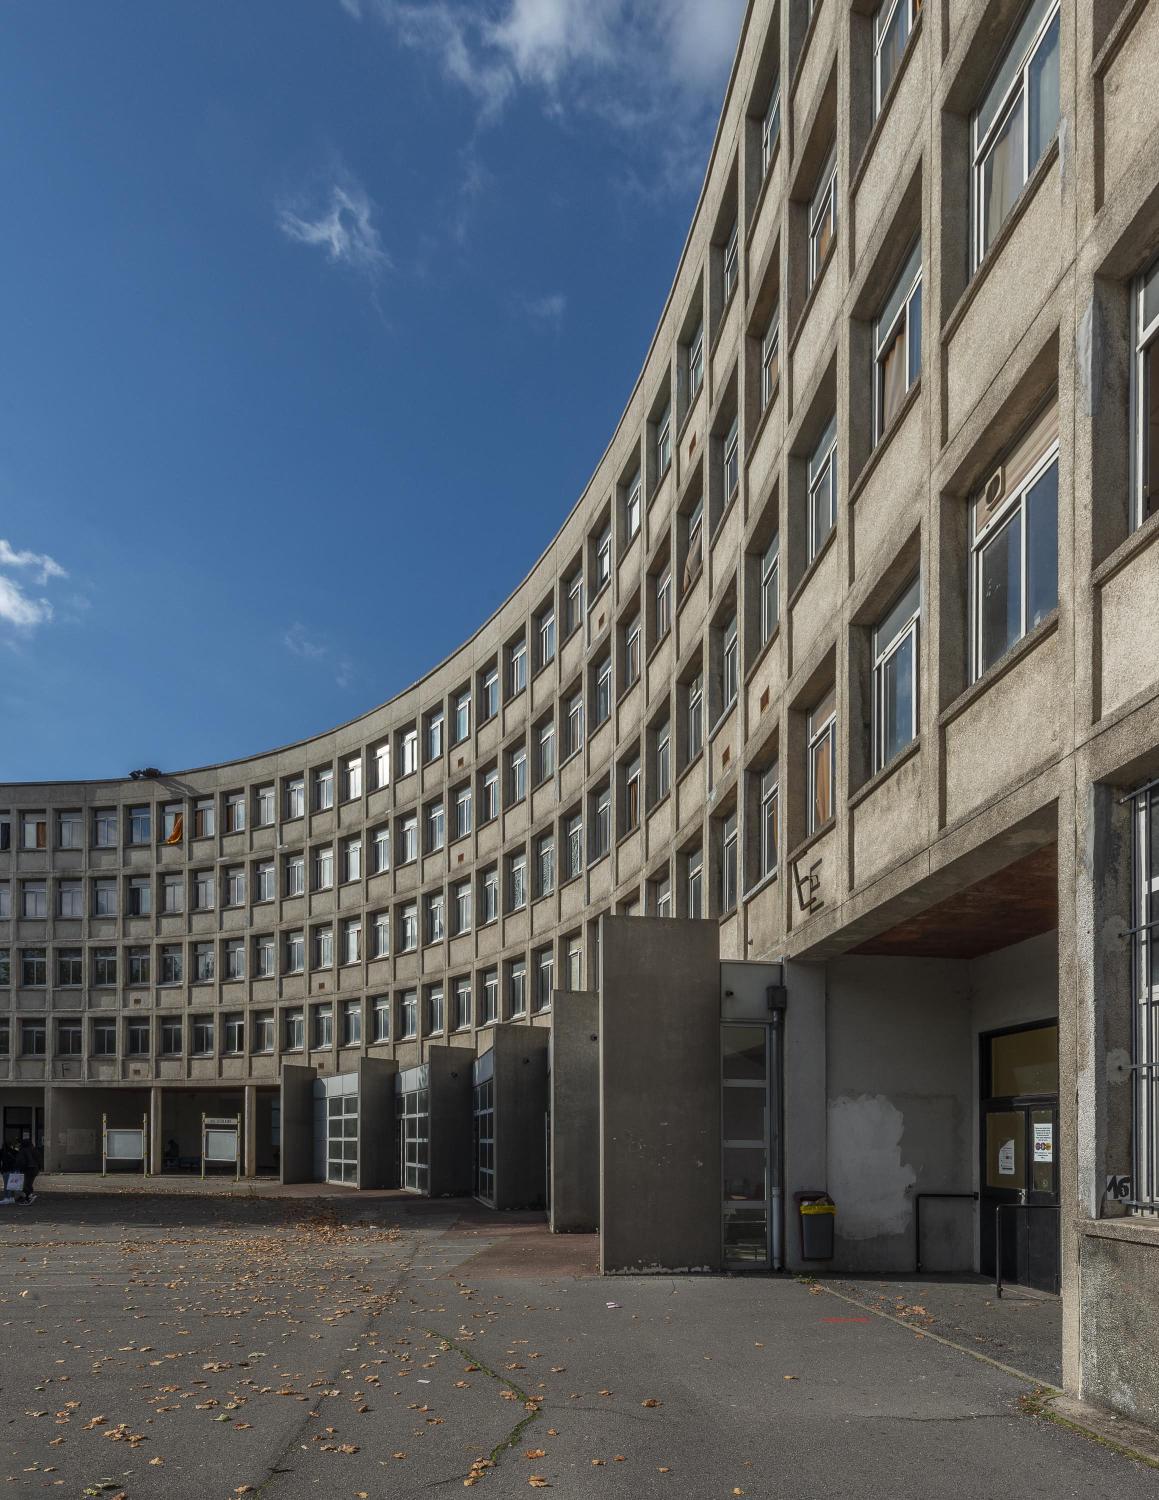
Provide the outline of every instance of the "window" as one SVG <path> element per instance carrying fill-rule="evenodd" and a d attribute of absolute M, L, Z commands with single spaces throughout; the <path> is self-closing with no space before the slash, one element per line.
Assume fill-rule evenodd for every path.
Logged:
<path fill-rule="evenodd" d="M 874 114 L 879 113 L 900 64 L 908 38 L 921 9 L 921 0 L 883 0 L 874 18 Z"/>
<path fill-rule="evenodd" d="M 700 753 L 703 746 L 703 688 L 702 675 L 698 673 L 689 683 L 687 705 L 688 727 L 688 758 L 691 763 Z"/>
<path fill-rule="evenodd" d="M 779 383 L 779 338 L 780 334 L 779 309 L 775 306 L 761 346 L 761 375 L 760 380 L 762 412 L 770 405 Z"/>
<path fill-rule="evenodd" d="M 515 804 L 524 800 L 527 794 L 527 753 L 525 747 L 521 746 L 511 753 L 510 766 L 510 787 L 511 803 Z"/>
<path fill-rule="evenodd" d="M 191 1049 L 193 1054 L 207 1056 L 214 1054 L 214 1017 L 206 1015 L 194 1015 L 191 1021 Z"/>
<path fill-rule="evenodd" d="M 469 978 L 461 978 L 454 981 L 452 1024 L 455 1030 L 468 1030 L 472 1023 L 472 1006 L 471 983 Z"/>
<path fill-rule="evenodd" d="M 761 639 L 762 645 L 771 639 L 777 627 L 779 615 L 779 533 L 775 533 L 763 555 L 761 563 Z"/>
<path fill-rule="evenodd" d="M 639 533 L 641 522 L 642 478 L 638 465 L 625 486 L 625 520 L 626 537 L 629 542 Z"/>
<path fill-rule="evenodd" d="M 527 861 L 525 853 L 519 853 L 510 860 L 509 874 L 510 910 L 515 911 L 522 909 L 527 903 Z"/>
<path fill-rule="evenodd" d="M 665 718 L 655 729 L 655 786 L 652 800 L 654 804 L 668 795 L 671 788 L 671 735 L 669 719 Z"/>
<path fill-rule="evenodd" d="M 255 793 L 255 824 L 260 827 L 272 826 L 275 820 L 275 790 L 273 786 L 264 786 L 257 789 Z"/>
<path fill-rule="evenodd" d="M 117 1053 L 117 1028 L 115 1020 L 100 1019 L 92 1021 L 92 1051 L 94 1056 L 103 1057 L 115 1057 Z"/>
<path fill-rule="evenodd" d="M 555 773 L 555 727 L 554 720 L 550 718 L 540 724 L 538 734 L 537 757 L 537 784 L 541 784 Z"/>
<path fill-rule="evenodd" d="M 627 764 L 625 770 L 625 832 L 632 832 L 639 826 L 641 809 L 641 768 L 640 759 L 636 755 Z"/>
<path fill-rule="evenodd" d="M 284 784 L 284 816 L 287 820 L 291 820 L 303 817 L 305 809 L 305 800 L 304 781 L 302 777 L 288 778 Z"/>
<path fill-rule="evenodd" d="M 11 815 L 6 812 L 0 812 L 0 851 L 9 851 L 12 846 L 12 824 Z"/>
<path fill-rule="evenodd" d="M 362 923 L 361 918 L 356 916 L 342 920 L 342 963 L 347 965 L 360 963 L 362 955 Z"/>
<path fill-rule="evenodd" d="M 418 911 L 417 904 L 412 902 L 402 907 L 400 915 L 400 941 L 401 951 L 406 952 L 414 951 L 418 946 Z"/>
<path fill-rule="evenodd" d="M 808 834 L 812 834 L 829 822 L 834 817 L 835 797 L 834 787 L 836 738 L 835 711 L 835 691 L 831 689 L 807 718 L 807 732 Z"/>
<path fill-rule="evenodd" d="M 887 765 L 918 734 L 918 634 L 920 603 L 920 581 L 915 579 L 886 614 L 873 633 L 873 762 L 875 771 Z"/>
<path fill-rule="evenodd" d="M 1139 525 L 1159 509 L 1159 260 L 1136 282 L 1133 315 L 1135 357 L 1133 369 L 1133 407 L 1135 419 L 1133 450 L 1135 511 L 1134 524 Z"/>
<path fill-rule="evenodd" d="M 47 887 L 45 881 L 26 881 L 22 883 L 21 915 L 26 918 L 43 919 L 47 918 Z M 97 880 L 94 889 L 94 915 L 115 915 L 115 882 L 108 880 Z M 107 906 L 110 910 L 101 910 Z"/>
<path fill-rule="evenodd" d="M 583 831 L 582 818 L 579 813 L 575 813 L 566 820 L 564 827 L 566 859 L 565 875 L 568 880 L 576 878 L 583 872 Z"/>
<path fill-rule="evenodd" d="M 683 587 L 686 592 L 701 570 L 703 562 L 703 499 L 699 498 L 689 513 L 687 523 L 687 548 L 683 581 Z"/>
<path fill-rule="evenodd" d="M 497 668 L 492 667 L 484 673 L 482 680 L 482 701 L 481 716 L 484 722 L 491 720 L 497 715 L 499 703 L 499 682 Z"/>
<path fill-rule="evenodd" d="M 159 981 L 162 985 L 180 985 L 183 981 L 183 950 L 180 944 L 161 945 L 159 953 L 160 964 Z"/>
<path fill-rule="evenodd" d="M 0 948 L 0 986 L 8 987 L 11 982 L 10 950 L 6 948 Z M 7 1027 L 7 1017 L 1 1017 L 0 1022 Z"/>
<path fill-rule="evenodd" d="M 236 1014 L 230 1014 L 223 1017 L 223 1053 L 227 1055 L 240 1055 L 244 1053 L 245 1047 L 245 1022 L 243 1016 Z"/>
<path fill-rule="evenodd" d="M 428 763 L 442 758 L 443 752 L 444 728 L 444 712 L 440 709 L 432 712 L 427 716 L 426 725 L 426 759 Z"/>
<path fill-rule="evenodd" d="M 1057 408 L 1050 408 L 973 501 L 971 509 L 971 577 L 973 604 L 973 676 L 980 676 L 1057 607 L 1057 523 L 1058 445 Z"/>
<path fill-rule="evenodd" d="M 445 896 L 441 891 L 426 895 L 426 940 L 428 944 L 442 942 L 445 937 Z"/>
<path fill-rule="evenodd" d="M 417 1037 L 418 1023 L 418 1010 L 417 993 L 414 989 L 404 991 L 400 998 L 400 1039 L 411 1039 Z"/>
<path fill-rule="evenodd" d="M 129 808 L 128 815 L 128 837 L 130 845 L 151 845 L 151 809 L 145 805 Z"/>
<path fill-rule="evenodd" d="M 58 916 L 67 919 L 79 919 L 84 915 L 83 906 L 83 889 L 81 880 L 70 879 L 58 881 Z"/>
<path fill-rule="evenodd" d="M 639 679 L 641 668 L 641 622 L 638 614 L 628 625 L 625 636 L 625 686 L 630 687 Z"/>
<path fill-rule="evenodd" d="M 978 267 L 1009 214 L 1030 175 L 1055 135 L 1059 118 L 1059 0 L 1032 0 L 972 121 L 974 235 L 973 240 L 973 267 Z"/>
<path fill-rule="evenodd" d="M 26 1056 L 44 1056 L 46 1052 L 46 1022 L 40 1018 L 31 1020 L 22 1020 L 20 1024 L 21 1053 Z M 115 1054 L 115 1023 L 112 1023 L 114 1041 L 113 1050 Z"/>
<path fill-rule="evenodd" d="M 438 801 L 427 806 L 426 813 L 426 853 L 433 853 L 443 849 L 445 845 L 445 810 L 442 801 Z"/>
<path fill-rule="evenodd" d="M 313 852 L 312 865 L 312 888 L 317 891 L 328 890 L 332 888 L 334 883 L 334 855 L 332 846 L 317 847 Z"/>
<path fill-rule="evenodd" d="M 359 881 L 362 876 L 362 842 L 360 837 L 353 837 L 346 840 L 343 845 L 343 881 L 347 883 Z"/>
<path fill-rule="evenodd" d="M 536 869 L 537 895 L 541 898 L 549 895 L 553 892 L 555 883 L 555 837 L 549 833 L 540 836 L 536 843 Z"/>
<path fill-rule="evenodd" d="M 234 792 L 226 795 L 224 811 L 225 817 L 225 832 L 230 833 L 238 833 L 245 831 L 245 816 L 246 808 L 244 792 Z"/>
<path fill-rule="evenodd" d="M 283 1049 L 287 1051 L 303 1051 L 305 1044 L 305 1020 L 303 1010 L 299 1009 L 285 1011 L 283 1015 Z"/>
<path fill-rule="evenodd" d="M 672 906 L 672 895 L 670 879 L 666 875 L 660 879 L 653 882 L 653 907 L 656 916 L 660 918 L 669 918 L 673 915 Z"/>
<path fill-rule="evenodd" d="M 494 969 L 486 970 L 483 976 L 482 1011 L 480 1018 L 480 1025 L 494 1024 L 498 1016 L 498 972 Z"/>
<path fill-rule="evenodd" d="M 921 240 L 915 246 L 874 327 L 875 374 L 874 397 L 874 435 L 877 442 L 889 428 L 920 374 L 921 363 L 922 275 Z"/>
<path fill-rule="evenodd" d="M 128 983 L 132 986 L 148 986 L 151 982 L 151 956 L 149 948 L 141 946 L 134 946 L 127 949 L 128 967 Z"/>
<path fill-rule="evenodd" d="M 316 811 L 329 810 L 334 806 L 334 781 L 333 770 L 330 766 L 314 770 L 314 793 L 313 806 Z"/>
<path fill-rule="evenodd" d="M 722 713 L 728 710 L 736 700 L 739 689 L 739 661 L 737 619 L 734 614 L 725 624 L 722 634 Z"/>
<path fill-rule="evenodd" d="M 285 939 L 285 973 L 301 973 L 305 966 L 305 945 L 303 931 L 293 931 L 286 934 Z"/>
<path fill-rule="evenodd" d="M 255 891 L 254 898 L 255 904 L 272 901 L 275 896 L 275 870 L 272 861 L 265 861 L 255 866 Z M 240 905 L 244 903 L 244 872 L 242 873 L 243 885 Z"/>
<path fill-rule="evenodd" d="M 686 883 L 688 914 L 689 919 L 700 919 L 703 915 L 703 858 L 701 849 L 695 849 L 686 856 Z"/>
<path fill-rule="evenodd" d="M 739 222 L 734 221 L 724 249 L 723 262 L 723 303 L 727 305 L 736 287 L 739 276 Z"/>
<path fill-rule="evenodd" d="M 261 1011 L 253 1014 L 253 1050 L 255 1054 L 272 1054 L 275 1047 L 275 1019 L 273 1011 Z"/>
<path fill-rule="evenodd" d="M 584 584 L 582 571 L 577 569 L 566 583 L 566 600 L 565 621 L 566 635 L 569 636 L 581 626 L 584 612 Z"/>
<path fill-rule="evenodd" d="M 594 722 L 596 726 L 602 725 L 610 716 L 612 701 L 612 666 L 610 656 L 606 656 L 595 668 L 595 685 Z"/>
<path fill-rule="evenodd" d="M 485 825 L 498 817 L 499 805 L 498 770 L 493 767 L 483 774 L 481 790 L 481 823 Z"/>
<path fill-rule="evenodd" d="M 526 688 L 527 680 L 527 654 L 526 641 L 521 639 L 510 647 L 509 670 L 509 696 L 513 697 L 520 693 Z"/>
<path fill-rule="evenodd" d="M 541 614 L 538 621 L 539 667 L 544 667 L 554 660 L 555 654 L 555 615 L 554 608 L 549 605 Z"/>
<path fill-rule="evenodd" d="M 212 983 L 215 977 L 215 960 L 214 947 L 211 942 L 198 942 L 193 945 L 194 966 L 193 979 L 195 983 Z"/>
<path fill-rule="evenodd" d="M 93 916 L 98 917 L 115 917 L 117 913 L 117 884 L 115 880 L 98 878 L 93 882 Z M 25 915 L 33 915 L 42 917 L 46 916 L 46 896 L 44 884 L 25 882 Z M 28 905 L 30 896 L 35 909 L 30 911 Z"/>
<path fill-rule="evenodd" d="M 311 1047 L 316 1050 L 327 1049 L 333 1047 L 333 1010 L 331 1002 L 314 1005 L 311 1009 Z"/>
<path fill-rule="evenodd" d="M 388 872 L 390 867 L 390 834 L 388 826 L 381 826 L 372 832 L 372 874 L 382 874 Z"/>
<path fill-rule="evenodd" d="M 373 1024 L 373 1031 L 372 1038 L 374 1043 L 385 1043 L 390 1041 L 390 997 L 380 996 L 372 998 L 371 1005 Z"/>
<path fill-rule="evenodd" d="M 374 782 L 376 790 L 382 790 L 389 786 L 390 777 L 391 750 L 389 741 L 384 741 L 375 747 L 373 751 L 374 763 Z"/>
<path fill-rule="evenodd" d="M 117 815 L 114 809 L 96 809 L 93 814 L 93 845 L 98 848 L 115 848 L 117 844 Z M 212 832 L 212 801 L 209 805 L 210 821 L 210 832 Z M 44 848 L 43 837 L 36 847 Z M 204 804 L 197 804 L 200 809 Z M 26 843 L 25 847 L 31 847 Z"/>
<path fill-rule="evenodd" d="M 566 753 L 569 758 L 582 748 L 584 733 L 584 705 L 582 693 L 576 692 L 566 703 Z"/>
<path fill-rule="evenodd" d="M 483 872 L 481 879 L 481 923 L 485 925 L 498 919 L 499 891 L 498 870 L 493 867 Z"/>
<path fill-rule="evenodd" d="M 687 345 L 687 399 L 690 407 L 703 385 L 704 373 L 704 328 L 702 318 L 698 323 Z"/>
<path fill-rule="evenodd" d="M 194 805 L 194 813 L 193 836 L 198 839 L 214 837 L 216 830 L 216 811 L 214 798 L 206 798 L 197 800 Z"/>
<path fill-rule="evenodd" d="M 472 886 L 470 880 L 466 880 L 459 883 L 454 890 L 455 914 L 455 935 L 461 935 L 470 932 L 472 924 Z"/>
<path fill-rule="evenodd" d="M 655 467 L 657 483 L 665 476 L 671 464 L 672 453 L 671 406 L 667 402 L 655 423 Z"/>
<path fill-rule="evenodd" d="M 165 874 L 162 879 L 163 914 L 172 915 L 183 913 L 185 904 L 185 893 L 184 878 L 177 874 Z"/>
<path fill-rule="evenodd" d="M 513 1018 L 525 1015 L 527 1007 L 526 964 L 525 960 L 517 960 L 511 963 L 509 974 L 509 986 L 510 1014 Z"/>
<path fill-rule="evenodd" d="M 183 1024 L 180 1018 L 162 1018 L 160 1022 L 160 1050 L 162 1055 L 169 1056 L 178 1056 L 182 1053 L 183 1041 Z"/>
<path fill-rule="evenodd" d="M 464 689 L 456 695 L 454 709 L 454 742 L 459 745 L 469 738 L 471 730 L 471 695 L 469 689 Z"/>
<path fill-rule="evenodd" d="M 360 1046 L 362 1039 L 362 1008 L 359 999 L 343 1001 L 342 1010 L 342 1033 L 341 1042 L 344 1047 L 351 1047 Z"/>
<path fill-rule="evenodd" d="M 721 865 L 721 912 L 726 913 L 735 909 L 737 903 L 738 883 L 738 855 L 737 818 L 735 812 L 725 818 L 722 826 Z"/>
<path fill-rule="evenodd" d="M 215 878 L 213 870 L 199 870 L 194 873 L 194 909 L 198 911 L 206 911 L 213 910 L 215 906 Z"/>
<path fill-rule="evenodd" d="M 759 872 L 761 879 L 770 876 L 777 870 L 779 843 L 779 791 L 778 768 L 776 762 L 760 775 L 760 853 Z"/>
<path fill-rule="evenodd" d="M 583 968 L 582 945 L 579 938 L 572 938 L 568 940 L 566 959 L 568 984 L 572 991 L 579 991 L 582 986 L 582 972 Z"/>
<path fill-rule="evenodd" d="M 389 912 L 377 912 L 373 918 L 373 942 L 372 957 L 379 960 L 390 956 L 390 925 Z"/>
<path fill-rule="evenodd" d="M 606 786 L 593 794 L 593 815 L 591 825 L 591 841 L 590 858 L 593 862 L 605 856 L 609 851 L 611 839 L 611 788 Z"/>
<path fill-rule="evenodd" d="M 10 886 L 8 881 L 0 882 L 0 919 L 6 920 L 11 918 L 11 901 Z"/>
<path fill-rule="evenodd" d="M 609 582 L 611 574 L 611 528 L 609 523 L 603 529 L 595 542 L 595 572 L 593 594 L 597 594 Z"/>
<path fill-rule="evenodd" d="M 254 949 L 254 973 L 257 978 L 272 978 L 275 972 L 274 955 L 274 940 L 271 934 L 256 936 L 253 941 Z"/>
<path fill-rule="evenodd" d="M 836 523 L 837 482 L 836 418 L 834 416 L 823 433 L 808 463 L 808 553 L 810 563 L 817 556 Z"/>
<path fill-rule="evenodd" d="M 343 772 L 343 794 L 344 800 L 349 801 L 360 799 L 362 795 L 363 778 L 362 774 L 363 768 L 362 758 L 359 754 L 346 760 Z"/>
<path fill-rule="evenodd" d="M 723 493 L 725 506 L 731 501 L 737 491 L 739 484 L 739 418 L 735 416 L 724 439 L 722 451 L 723 477 Z"/>
<path fill-rule="evenodd" d="M 242 981 L 245 977 L 245 950 L 243 938 L 232 938 L 225 941 L 223 946 L 224 964 L 224 979 L 228 982 Z"/>
<path fill-rule="evenodd" d="M 21 817 L 21 846 L 27 850 L 42 850 L 46 848 L 46 817 L 44 813 L 23 813 Z M 112 842 L 115 844 L 115 828 Z"/>
<path fill-rule="evenodd" d="M 57 825 L 57 837 L 58 847 L 64 849 L 78 849 L 82 847 L 83 839 L 83 821 L 80 811 L 63 811 L 58 814 Z"/>
<path fill-rule="evenodd" d="M 771 168 L 780 134 L 780 109 L 781 103 L 779 77 L 773 84 L 769 101 L 762 124 L 761 149 L 762 181 L 766 178 Z"/>
<path fill-rule="evenodd" d="M 427 992 L 427 1035 L 443 1033 L 445 1022 L 445 1008 L 444 991 L 441 985 L 430 986 Z"/>
<path fill-rule="evenodd" d="M 825 265 L 836 233 L 837 223 L 837 165 L 836 146 L 834 146 L 822 171 L 810 207 L 809 236 L 808 286 L 811 291 Z"/>
<path fill-rule="evenodd" d="M 551 1008 L 554 979 L 554 960 L 551 948 L 545 948 L 536 955 L 535 964 L 535 1008 L 537 1012 L 543 1012 Z"/>
<path fill-rule="evenodd" d="M 472 794 L 469 785 L 458 789 L 455 795 L 455 831 L 454 836 L 456 840 L 466 837 L 472 832 Z"/>
<path fill-rule="evenodd" d="M 81 1056 L 83 1044 L 82 1035 L 82 1026 L 79 1021 L 71 1020 L 60 1020 L 57 1024 L 56 1052 L 58 1056 Z"/>
<path fill-rule="evenodd" d="M 418 857 L 418 823 L 417 814 L 409 814 L 402 818 L 400 826 L 400 864 L 405 865 L 415 861 Z"/>
<path fill-rule="evenodd" d="M 403 732 L 400 738 L 400 776 L 405 777 L 415 773 L 418 768 L 418 736 L 417 729 L 412 728 Z"/>
<path fill-rule="evenodd" d="M 244 867 L 232 867 L 226 871 L 226 904 L 231 907 L 241 907 L 245 905 L 246 899 L 246 877 Z"/>
<path fill-rule="evenodd" d="M 672 624 L 672 572 L 670 566 L 666 566 L 656 582 L 655 610 L 656 640 L 661 640 L 668 634 Z"/>
<path fill-rule="evenodd" d="M 83 983 L 83 957 L 82 950 L 78 948 L 58 949 L 56 950 L 57 966 L 57 984 L 61 987 L 80 987 Z"/>

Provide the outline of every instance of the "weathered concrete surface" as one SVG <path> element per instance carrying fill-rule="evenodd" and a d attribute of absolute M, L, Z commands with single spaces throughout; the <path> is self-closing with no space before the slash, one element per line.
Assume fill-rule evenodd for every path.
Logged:
<path fill-rule="evenodd" d="M 599 996 L 594 993 L 554 992 L 552 1006 L 550 1088 L 552 1197 L 550 1205 L 551 1227 L 556 1233 L 595 1232 L 599 1222 Z"/>

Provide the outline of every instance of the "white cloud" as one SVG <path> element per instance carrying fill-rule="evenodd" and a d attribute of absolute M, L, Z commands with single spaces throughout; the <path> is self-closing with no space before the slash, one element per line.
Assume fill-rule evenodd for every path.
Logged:
<path fill-rule="evenodd" d="M 379 232 L 374 222 L 375 208 L 366 191 L 343 168 L 312 206 L 303 201 L 281 204 L 278 215 L 279 226 L 289 238 L 305 245 L 322 248 L 332 263 L 345 265 L 373 279 L 390 267 L 390 258 L 384 249 Z"/>
<path fill-rule="evenodd" d="M 66 570 L 50 556 L 13 547 L 7 540 L 0 538 L 0 569 L 8 570 L 0 573 L 0 623 L 25 634 L 53 620 L 53 606 L 47 598 L 30 596 L 22 581 L 10 576 L 12 572 L 26 570 L 37 587 L 44 587 L 55 579 L 68 577 Z"/>
<path fill-rule="evenodd" d="M 328 648 L 322 643 L 310 638 L 303 623 L 295 622 L 284 634 L 282 640 L 284 647 L 293 654 L 308 660 L 317 660 L 325 656 Z"/>
<path fill-rule="evenodd" d="M 36 582 L 42 586 L 53 578 L 63 578 L 68 576 L 66 570 L 50 556 L 33 552 L 28 550 L 18 551 L 11 546 L 7 540 L 0 538 L 0 568 L 32 568 L 36 575 Z"/>
<path fill-rule="evenodd" d="M 27 596 L 15 581 L 0 575 L 0 621 L 21 630 L 30 630 L 51 620 L 53 613 L 51 604 L 45 599 L 33 599 Z"/>
<path fill-rule="evenodd" d="M 557 292 L 537 298 L 526 299 L 522 304 L 525 312 L 534 322 L 557 330 L 561 327 L 567 306 L 567 298 L 565 294 Z"/>

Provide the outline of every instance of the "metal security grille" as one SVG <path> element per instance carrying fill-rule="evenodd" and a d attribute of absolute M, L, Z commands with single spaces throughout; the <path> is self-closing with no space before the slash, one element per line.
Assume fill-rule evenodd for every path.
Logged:
<path fill-rule="evenodd" d="M 1134 1022 L 1133 1070 L 1134 1078 L 1133 1203 L 1137 1210 L 1152 1213 L 1159 1212 L 1159 780 L 1132 793 L 1133 861 L 1131 949 Z"/>

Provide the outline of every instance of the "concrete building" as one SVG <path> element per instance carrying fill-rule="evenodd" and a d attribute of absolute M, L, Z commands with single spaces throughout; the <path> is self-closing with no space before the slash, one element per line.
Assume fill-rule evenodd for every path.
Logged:
<path fill-rule="evenodd" d="M 1063 1293 L 1067 1388 L 1159 1424 L 1159 958 L 1159 120 L 1157 0 L 751 0 L 689 240 L 638 380 L 590 483 L 520 587 L 460 650 L 391 702 L 328 734 L 245 761 L 124 781 L 0 786 L 0 1106 L 6 1135 L 36 1130 L 51 1168 L 97 1168 L 102 1115 L 120 1129 L 149 1117 L 151 1166 L 199 1159 L 202 1117 L 240 1117 L 244 1171 L 478 1194 L 499 1205 L 548 1197 L 560 1229 L 600 1223 L 606 1268 L 801 1265 L 799 1195 L 827 1191 L 838 1203 L 833 1268 L 991 1270 Z"/>

